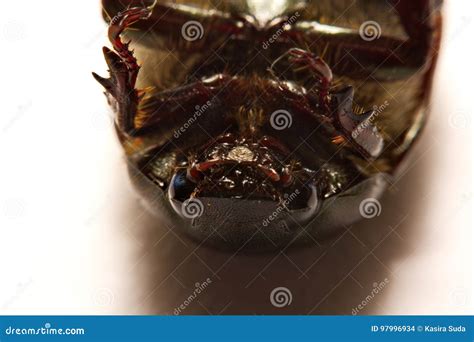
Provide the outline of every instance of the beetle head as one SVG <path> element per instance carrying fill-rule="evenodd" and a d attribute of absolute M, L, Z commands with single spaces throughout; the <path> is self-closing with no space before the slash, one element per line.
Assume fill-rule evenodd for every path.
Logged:
<path fill-rule="evenodd" d="M 258 139 L 231 134 L 225 134 L 202 147 L 197 153 L 191 156 L 187 168 L 177 169 L 168 189 L 168 196 L 172 206 L 178 214 L 184 218 L 192 219 L 194 224 L 198 225 L 221 218 L 220 224 L 226 226 L 226 230 L 241 227 L 244 222 L 254 228 L 255 225 L 263 227 L 275 224 L 287 230 L 290 223 L 303 223 L 318 210 L 318 199 L 316 186 L 307 182 L 311 177 L 310 171 L 303 169 L 299 161 L 291 158 L 289 149 L 278 140 L 269 136 L 264 136 Z M 259 210 L 252 214 L 253 209 L 258 204 Z"/>

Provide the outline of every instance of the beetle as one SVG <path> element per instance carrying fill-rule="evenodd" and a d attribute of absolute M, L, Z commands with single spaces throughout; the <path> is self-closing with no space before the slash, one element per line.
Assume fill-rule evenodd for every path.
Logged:
<path fill-rule="evenodd" d="M 103 0 L 104 17 L 109 22 L 108 35 L 113 48 L 102 49 L 111 75 L 107 78 L 92 74 L 102 86 L 115 113 L 115 127 L 125 153 L 132 182 L 146 201 L 148 208 L 199 241 L 223 248 L 258 250 L 283 247 L 294 242 L 310 241 L 336 231 L 380 209 L 378 200 L 393 178 L 423 127 L 432 76 L 439 47 L 441 22 L 440 4 L 428 0 L 366 1 L 234 1 L 220 2 L 196 0 L 148 3 L 134 0 Z"/>

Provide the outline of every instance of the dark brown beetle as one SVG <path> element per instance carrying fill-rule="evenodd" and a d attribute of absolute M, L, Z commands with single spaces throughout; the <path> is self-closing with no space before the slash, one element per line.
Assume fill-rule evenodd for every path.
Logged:
<path fill-rule="evenodd" d="M 257 249 L 281 246 L 333 231 L 337 228 L 373 214 L 379 204 L 377 200 L 415 140 L 425 120 L 425 108 L 440 39 L 440 5 L 432 1 L 417 0 L 219 1 L 195 0 L 147 3 L 130 0 L 103 0 L 104 16 L 109 23 L 109 37 L 114 50 L 103 48 L 111 78 L 94 77 L 105 87 L 107 97 L 116 114 L 116 129 L 126 154 L 133 181 L 153 212 L 165 214 L 173 223 L 197 239 L 219 246 Z M 122 39 L 123 33 L 133 42 L 136 55 Z"/>

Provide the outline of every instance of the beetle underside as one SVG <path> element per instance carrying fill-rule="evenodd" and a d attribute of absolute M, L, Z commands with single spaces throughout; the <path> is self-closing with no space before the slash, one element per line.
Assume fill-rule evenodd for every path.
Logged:
<path fill-rule="evenodd" d="M 418 71 L 425 66 L 429 48 L 437 40 L 417 37 L 382 37 L 379 47 L 361 39 L 357 31 L 342 28 L 329 30 L 307 16 L 315 13 L 310 1 L 306 7 L 300 2 L 280 16 L 263 21 L 249 14 L 228 13 L 178 4 L 160 3 L 148 8 L 133 1 L 124 9 L 104 0 L 104 7 L 111 16 L 109 34 L 114 50 L 103 48 L 111 78 L 94 77 L 105 87 L 108 98 L 117 113 L 116 128 L 129 160 L 129 167 L 138 177 L 134 182 L 156 212 L 171 210 L 170 216 L 190 234 L 202 240 L 239 248 L 255 237 L 255 246 L 286 243 L 312 231 L 327 232 L 338 226 L 351 223 L 360 216 L 358 205 L 363 198 L 377 198 L 386 186 L 386 179 L 405 154 L 422 122 L 418 116 L 426 95 L 423 86 L 431 73 Z M 133 53 L 120 36 L 131 25 L 144 34 L 136 50 L 144 56 L 141 71 Z M 380 96 L 402 84 L 406 90 L 400 97 L 404 104 L 403 110 L 394 105 L 379 112 Z M 393 9 L 400 15 L 408 11 L 424 11 L 423 2 L 411 6 L 400 0 Z M 340 47 L 351 47 L 352 57 L 356 56 L 359 66 L 347 62 L 347 55 L 340 56 Z M 400 24 L 410 36 L 419 23 L 409 22 Z M 187 30 L 192 23 L 197 31 L 197 37 Z M 376 82 L 367 82 L 367 76 L 361 70 L 367 72 Z M 413 55 L 413 48 L 417 43 L 419 54 Z M 322 43 L 310 48 L 318 38 Z M 157 198 L 165 204 L 153 205 Z M 392 115 L 399 115 L 401 119 L 395 122 Z M 383 126 L 392 121 L 396 123 L 391 126 Z"/>

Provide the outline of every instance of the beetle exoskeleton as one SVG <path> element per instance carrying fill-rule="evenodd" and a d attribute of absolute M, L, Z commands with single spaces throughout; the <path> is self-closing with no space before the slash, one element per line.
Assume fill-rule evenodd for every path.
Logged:
<path fill-rule="evenodd" d="M 111 77 L 94 76 L 104 87 L 110 103 L 116 114 L 116 130 L 125 152 L 133 182 L 153 212 L 165 215 L 172 223 L 200 241 L 223 247 L 255 249 L 277 248 L 295 241 L 303 241 L 332 232 L 363 217 L 361 202 L 379 198 L 413 144 L 425 120 L 425 109 L 440 39 L 440 5 L 426 0 L 368 1 L 237 1 L 220 2 L 195 0 L 166 2 L 121 1 L 103 0 L 104 16 L 109 23 L 108 33 L 113 49 L 103 48 Z M 136 53 L 124 40 L 123 35 L 130 39 Z"/>

